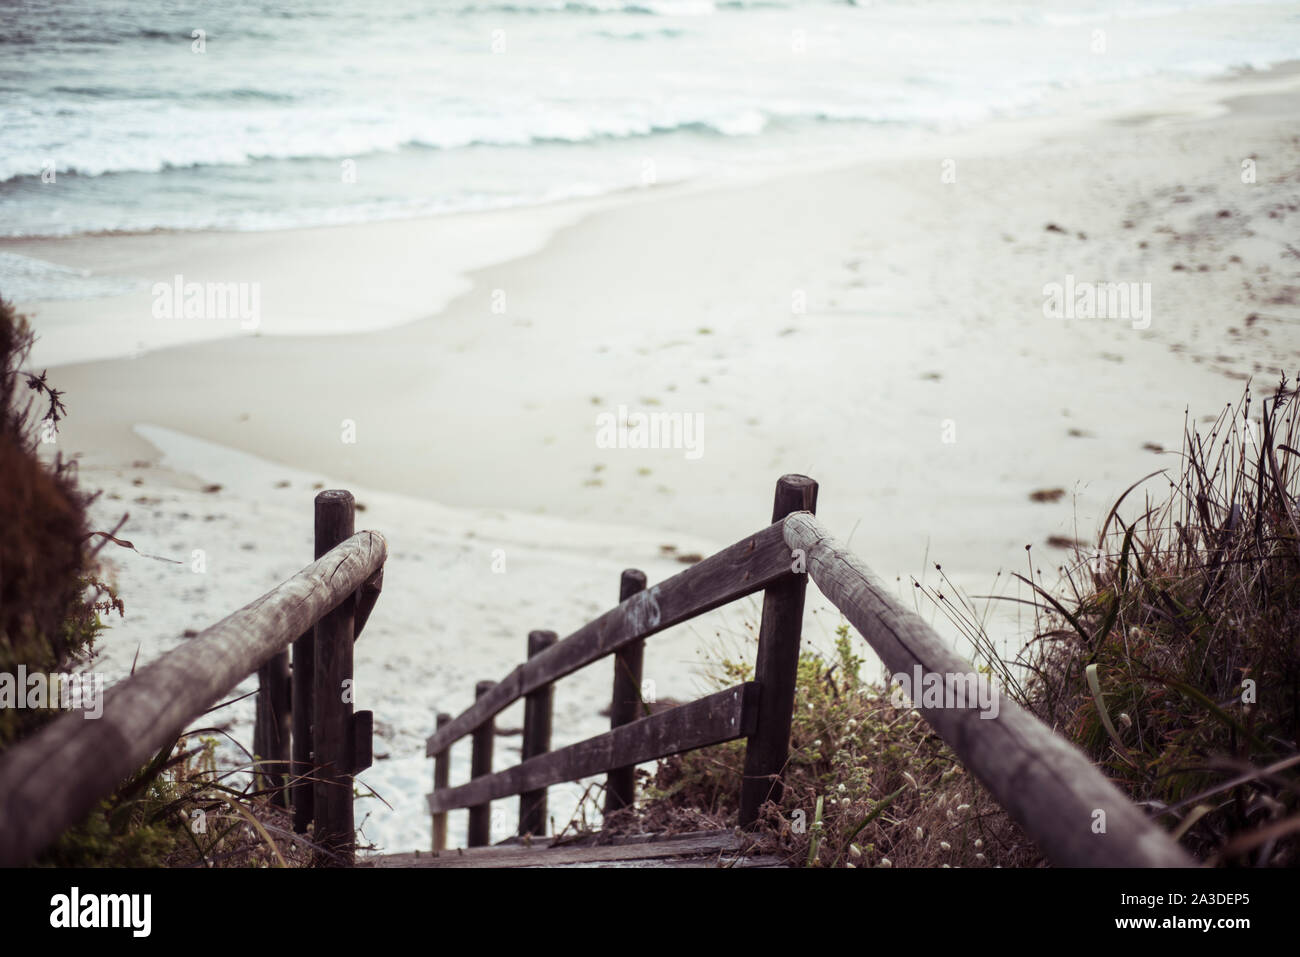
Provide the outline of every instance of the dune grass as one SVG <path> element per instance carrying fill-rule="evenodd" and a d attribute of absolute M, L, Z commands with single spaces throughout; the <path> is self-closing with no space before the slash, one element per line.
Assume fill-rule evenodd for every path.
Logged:
<path fill-rule="evenodd" d="M 1284 377 L 1257 410 L 1251 388 L 1201 429 L 1189 417 L 1175 465 L 1145 477 L 1120 495 L 1090 547 L 1079 546 L 1050 587 L 1039 575 L 1016 576 L 1033 588 L 1034 630 L 1017 656 L 999 654 L 974 603 L 945 580 L 943 588 L 919 589 L 974 642 L 978 668 L 993 675 L 1001 689 L 1078 747 L 1197 858 L 1212 865 L 1295 866 L 1300 845 L 1300 532 L 1297 392 Z M 852 632 L 844 625 L 829 659 L 806 649 L 801 658 L 785 795 L 765 808 L 757 846 L 798 866 L 1042 866 L 1039 852 L 915 712 L 894 707 L 883 687 L 862 680 Z M 648 778 L 636 813 L 640 826 L 731 825 L 736 821 L 743 742 L 666 758 Z M 721 687 L 752 677 L 747 653 L 716 659 L 710 673 Z"/>
<path fill-rule="evenodd" d="M 1250 388 L 1203 429 L 1188 420 L 1175 474 L 1159 473 L 1168 490 L 1154 500 L 1135 484 L 1111 510 L 1090 553 L 1080 550 L 1062 571 L 1063 586 L 1055 596 L 1033 581 L 1042 612 L 1036 636 L 1018 662 L 1030 676 L 1019 690 L 1023 704 L 1082 748 L 1113 780 L 1144 805 L 1198 857 L 1212 863 L 1286 866 L 1298 864 L 1300 756 L 1300 546 L 1296 498 L 1300 477 L 1295 390 L 1284 377 L 1256 412 Z"/>

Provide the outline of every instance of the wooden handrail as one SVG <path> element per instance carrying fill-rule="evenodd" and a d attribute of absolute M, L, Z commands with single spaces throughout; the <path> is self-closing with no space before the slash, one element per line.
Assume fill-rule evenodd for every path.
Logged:
<path fill-rule="evenodd" d="M 633 596 L 510 672 L 471 706 L 427 738 L 426 756 L 433 757 L 530 692 L 543 687 L 637 641 L 713 609 L 763 589 L 792 574 L 788 548 L 784 544 L 782 527 L 779 521 L 670 578 Z"/>
<path fill-rule="evenodd" d="M 354 535 L 286 581 L 105 692 L 102 716 L 92 720 L 77 712 L 67 713 L 0 756 L 0 798 L 3 802 L 5 825 L 0 831 L 0 866 L 24 865 L 68 827 L 75 824 L 158 751 L 179 736 L 187 724 L 357 592 L 384 564 L 388 550 L 381 534 L 367 530 Z"/>
<path fill-rule="evenodd" d="M 467 784 L 434 792 L 428 796 L 429 809 L 434 814 L 465 807 L 483 806 L 489 801 L 604 772 L 616 767 L 635 764 L 748 736 L 753 732 L 758 714 L 759 685 L 751 681 L 630 723 L 568 747 L 536 756 L 501 772 L 474 778 Z"/>
<path fill-rule="evenodd" d="M 984 716 L 973 702 L 964 707 L 926 707 L 919 703 L 915 707 L 1054 864 L 1067 866 L 1188 867 L 1196 863 L 1074 747 L 1008 698 L 1001 695 L 995 717 Z M 784 537 L 790 549 L 804 559 L 809 575 L 825 597 L 838 607 L 883 661 L 891 674 L 946 676 L 970 675 L 973 665 L 960 659 L 919 615 L 902 605 L 859 559 L 826 532 L 813 516 L 803 511 L 784 519 Z"/>

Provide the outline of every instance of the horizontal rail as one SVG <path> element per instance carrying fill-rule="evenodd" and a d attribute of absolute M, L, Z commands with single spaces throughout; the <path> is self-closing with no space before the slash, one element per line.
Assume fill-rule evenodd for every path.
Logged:
<path fill-rule="evenodd" d="M 5 826 L 0 829 L 0 866 L 24 865 L 68 827 L 80 821 L 96 804 L 180 735 L 185 726 L 357 590 L 385 563 L 386 542 L 380 533 L 365 531 L 352 536 L 296 575 L 105 692 L 101 717 L 92 720 L 75 711 L 62 716 L 0 757 L 0 794 Z"/>
<path fill-rule="evenodd" d="M 434 792 L 428 796 L 429 809 L 435 814 L 464 807 L 478 806 L 490 801 L 605 772 L 616 767 L 631 765 L 751 735 L 757 716 L 758 684 L 749 682 L 632 722 L 568 747 L 535 757 L 506 770 L 476 779 L 464 785 Z"/>
<path fill-rule="evenodd" d="M 782 536 L 782 525 L 778 522 L 656 585 L 638 593 L 512 671 L 465 711 L 428 738 L 425 755 L 433 757 L 522 697 L 636 641 L 762 589 L 792 573 L 790 555 Z"/>
<path fill-rule="evenodd" d="M 1066 866 L 1191 867 L 1195 862 L 1073 746 L 1005 696 L 1000 696 L 996 717 L 982 717 L 978 707 L 917 707 L 918 711 L 1033 840 L 1053 863 Z M 970 674 L 973 666 L 961 660 L 923 619 L 897 601 L 867 567 L 834 538 L 808 512 L 798 512 L 785 519 L 785 540 L 791 550 L 802 550 L 810 576 L 826 598 L 838 607 L 882 659 L 891 674 L 944 676 Z"/>

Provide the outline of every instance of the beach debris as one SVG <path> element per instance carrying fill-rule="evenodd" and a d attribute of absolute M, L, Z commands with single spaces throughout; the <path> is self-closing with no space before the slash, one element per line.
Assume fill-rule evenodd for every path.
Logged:
<path fill-rule="evenodd" d="M 1050 489 L 1039 489 L 1032 491 L 1029 495 L 1030 500 L 1039 503 L 1053 503 L 1062 499 L 1066 493 L 1064 488 L 1054 488 Z"/>

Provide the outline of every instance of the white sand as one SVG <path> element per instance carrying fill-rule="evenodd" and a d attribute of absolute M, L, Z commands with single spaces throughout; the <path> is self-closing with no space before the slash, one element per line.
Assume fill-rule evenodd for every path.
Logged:
<path fill-rule="evenodd" d="M 1049 581 L 1068 553 L 1044 545 L 1051 534 L 1089 538 L 1116 495 L 1142 474 L 1177 463 L 1142 446 L 1179 447 L 1184 407 L 1209 416 L 1238 395 L 1249 374 L 1263 387 L 1300 356 L 1300 259 L 1293 250 L 1300 196 L 1295 97 L 1241 97 L 1296 82 L 1287 71 L 1251 84 L 1212 84 L 1193 100 L 1112 121 L 1005 125 L 874 160 L 723 189 L 663 189 L 544 210 L 269 234 L 114 237 L 0 244 L 0 249 L 111 275 L 232 279 L 264 283 L 268 335 L 231 337 L 230 329 L 175 332 L 218 340 L 55 370 L 71 410 L 61 447 L 84 454 L 85 482 L 119 496 L 100 503 L 103 524 L 130 509 L 125 535 L 150 554 L 209 553 L 206 576 L 122 552 L 114 556 L 129 615 L 106 642 L 114 663 L 167 650 L 183 627 L 203 628 L 297 569 L 309 556 L 311 482 L 353 488 L 368 507 L 358 523 L 385 532 L 393 555 L 384 594 L 358 650 L 359 706 L 375 708 L 382 760 L 364 777 L 399 808 L 367 823 L 366 834 L 391 850 L 427 845 L 422 799 L 432 769 L 422 750 L 436 711 L 464 708 L 476 680 L 501 676 L 520 658 L 529 628 L 569 631 L 613 602 L 620 568 L 639 565 L 655 580 L 681 569 L 658 546 L 710 552 L 766 523 L 774 479 L 793 470 L 821 481 L 821 517 L 887 580 L 926 576 L 924 557 L 975 594 L 1026 565 L 1026 543 Z M 35 307 L 53 358 L 78 355 L 72 338 L 107 316 L 121 332 L 120 356 L 158 340 L 139 295 Z M 1043 286 L 1066 278 L 1152 283 L 1150 328 L 1115 319 L 1045 319 Z M 702 415 L 704 452 L 597 448 L 596 414 L 618 407 Z M 557 744 L 598 731 L 610 674 L 601 666 L 559 686 Z M 713 626 L 650 642 L 646 667 L 662 694 L 690 694 L 690 667 Z M 1069 493 L 1057 504 L 1031 504 L 1029 492 L 1059 486 Z M 507 550 L 507 573 L 491 573 L 492 548 Z M 366 332 L 297 336 L 278 333 L 351 329 L 360 320 Z M 998 634 L 1013 633 L 1018 607 L 1008 604 Z M 1257 183 L 1242 183 L 1241 161 L 1256 158 Z M 454 275 L 485 261 L 462 294 Z M 343 420 L 356 422 L 357 443 L 341 442 Z M 956 182 L 940 181 L 947 159 L 955 160 Z M 224 485 L 219 494 L 197 492 L 200 480 Z"/>

